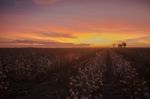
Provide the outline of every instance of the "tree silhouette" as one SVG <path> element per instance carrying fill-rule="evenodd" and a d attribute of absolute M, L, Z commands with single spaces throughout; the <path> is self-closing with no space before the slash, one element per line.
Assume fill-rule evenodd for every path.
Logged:
<path fill-rule="evenodd" d="M 116 44 L 113 44 L 113 48 L 117 47 L 116 46 Z"/>
<path fill-rule="evenodd" d="M 128 45 L 124 42 L 122 42 L 122 47 L 126 48 L 125 47 Z"/>
<path fill-rule="evenodd" d="M 122 44 L 118 44 L 118 48 L 122 48 Z"/>

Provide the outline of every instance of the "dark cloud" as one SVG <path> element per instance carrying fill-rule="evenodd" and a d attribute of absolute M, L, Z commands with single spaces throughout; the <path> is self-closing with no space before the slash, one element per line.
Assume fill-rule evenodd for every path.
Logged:
<path fill-rule="evenodd" d="M 42 36 L 46 37 L 44 36 L 49 37 L 57 37 L 70 38 L 76 38 L 76 36 L 74 36 L 71 34 L 66 33 L 52 32 L 37 32 L 37 35 Z"/>
<path fill-rule="evenodd" d="M 10 6 L 14 5 L 16 0 L 0 0 L 0 7 L 5 6 Z"/>
<path fill-rule="evenodd" d="M 8 41 L 6 40 L 2 41 L 1 39 L 0 43 L 0 47 L 5 47 L 3 46 L 8 47 L 44 47 L 48 48 L 59 47 L 88 47 L 91 45 L 89 44 L 80 44 L 66 43 L 57 42 L 51 41 L 47 42 L 49 41 L 36 41 L 32 40 L 18 39 L 19 40 Z M 7 45 L 9 46 L 6 46 Z"/>
<path fill-rule="evenodd" d="M 30 40 L 26 40 L 22 39 L 23 40 L 19 39 L 21 40 L 17 39 L 19 40 L 14 40 L 4 39 L 0 41 L 1 44 L 5 44 L 12 43 L 12 44 L 19 43 L 28 43 L 29 44 L 38 43 L 40 42 Z"/>
<path fill-rule="evenodd" d="M 149 42 L 150 44 L 150 36 L 145 36 L 143 37 L 142 37 L 130 39 L 125 40 L 125 41 L 130 43 L 134 42 L 138 42 L 142 41 L 145 42 Z"/>
<path fill-rule="evenodd" d="M 38 5 L 50 5 L 55 3 L 61 0 L 32 0 L 33 2 L 34 3 Z"/>
<path fill-rule="evenodd" d="M 15 2 L 14 1 L 16 0 L 0 0 L 0 11 L 2 11 L 8 8 L 13 8 L 15 6 Z"/>

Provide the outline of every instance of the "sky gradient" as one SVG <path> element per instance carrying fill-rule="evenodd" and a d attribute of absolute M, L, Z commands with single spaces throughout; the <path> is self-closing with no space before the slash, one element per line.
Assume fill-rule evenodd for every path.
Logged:
<path fill-rule="evenodd" d="M 111 47 L 113 43 L 117 43 L 125 41 L 129 47 L 150 47 L 150 0 L 0 0 L 0 47 L 60 47 Z"/>

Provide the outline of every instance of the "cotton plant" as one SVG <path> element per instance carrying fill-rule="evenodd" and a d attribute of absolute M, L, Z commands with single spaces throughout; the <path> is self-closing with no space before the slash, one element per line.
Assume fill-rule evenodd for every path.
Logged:
<path fill-rule="evenodd" d="M 7 92 L 9 89 L 10 84 L 8 78 L 7 74 L 8 70 L 7 71 L 8 68 L 2 64 L 1 60 L 0 62 L 0 94 L 3 93 L 7 93 Z"/>
<path fill-rule="evenodd" d="M 77 75 L 70 78 L 70 88 L 69 93 L 70 91 L 70 97 L 67 98 L 70 99 L 91 99 L 93 98 L 98 99 L 103 97 L 101 93 L 98 92 L 98 94 L 93 96 L 93 93 L 97 92 L 103 85 L 103 79 L 104 73 L 106 69 L 104 68 L 106 67 L 105 60 L 105 56 L 106 56 L 104 52 L 99 52 L 101 53 L 96 53 L 96 56 L 89 62 L 84 66 L 80 66 L 78 69 L 78 73 Z"/>
<path fill-rule="evenodd" d="M 149 99 L 150 95 L 150 93 L 148 91 L 149 89 L 147 85 L 147 82 L 139 78 L 138 75 L 139 75 L 136 70 L 133 66 L 131 66 L 130 62 L 124 59 L 123 58 L 123 57 L 113 52 L 111 52 L 112 66 L 112 68 L 114 76 L 120 76 L 120 83 L 126 86 L 126 87 L 122 89 L 126 92 L 130 92 L 132 93 L 130 97 L 131 98 L 138 98 L 145 97 L 145 99 Z"/>

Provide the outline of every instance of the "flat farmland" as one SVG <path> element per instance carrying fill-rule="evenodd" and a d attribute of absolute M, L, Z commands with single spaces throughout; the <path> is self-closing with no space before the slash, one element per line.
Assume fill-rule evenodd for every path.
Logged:
<path fill-rule="evenodd" d="M 104 49 L 96 48 L 52 48 L 52 49 L 20 48 L 4 48 L 0 50 L 0 99 L 150 99 L 150 49 L 148 48 L 102 48 Z"/>

